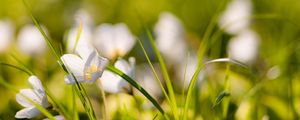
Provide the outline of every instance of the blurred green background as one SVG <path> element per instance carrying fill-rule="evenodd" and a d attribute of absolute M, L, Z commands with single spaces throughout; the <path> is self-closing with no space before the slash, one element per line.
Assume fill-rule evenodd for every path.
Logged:
<path fill-rule="evenodd" d="M 257 57 L 254 63 L 250 65 L 247 69 L 232 66 L 230 72 L 226 74 L 226 64 L 217 64 L 209 68 L 200 87 L 196 88 L 193 105 L 194 108 L 190 115 L 197 119 L 221 119 L 223 106 L 212 109 L 212 106 L 216 98 L 223 88 L 226 75 L 228 74 L 231 88 L 230 93 L 230 99 L 226 98 L 229 103 L 229 107 L 226 119 L 299 119 L 300 113 L 300 73 L 299 69 L 300 63 L 300 0 L 252 0 L 253 8 L 251 23 L 251 27 L 259 36 L 260 40 Z M 206 30 L 215 15 L 218 14 L 217 8 L 221 5 L 223 5 L 222 11 L 230 1 L 218 0 L 26 0 L 31 7 L 33 14 L 39 21 L 43 25 L 48 29 L 49 34 L 57 47 L 62 46 L 66 38 L 65 35 L 66 31 L 75 24 L 74 15 L 78 10 L 84 9 L 89 13 L 95 26 L 105 23 L 117 23 L 122 22 L 126 23 L 133 34 L 138 37 L 146 41 L 144 26 L 150 27 L 151 31 L 159 18 L 160 13 L 167 11 L 175 15 L 183 24 L 186 34 L 186 41 L 192 51 L 196 51 L 201 43 Z M 12 56 L 15 56 L 27 66 L 35 72 L 55 96 L 67 105 L 69 101 L 62 101 L 70 98 L 67 91 L 71 88 L 64 84 L 63 77 L 64 73 L 57 64 L 49 49 L 43 55 L 37 56 L 28 56 L 21 53 L 16 44 L 16 39 L 20 29 L 25 25 L 33 22 L 27 13 L 22 0 L 0 0 L 0 20 L 5 19 L 10 19 L 15 27 L 13 42 L 5 53 L 0 53 L 0 61 L 4 61 L 11 64 L 20 65 Z M 124 93 L 116 95 L 108 94 L 107 101 L 112 101 L 111 105 L 117 104 L 119 97 L 126 98 L 127 109 L 118 109 L 110 113 L 111 118 L 120 119 L 152 119 L 158 111 L 145 109 L 140 110 L 142 106 L 136 98 Z M 16 93 L 0 85 L 0 119 L 6 120 L 13 119 L 16 112 L 21 109 L 20 105 L 16 103 L 15 98 Z M 0 66 L 0 78 L 10 83 L 17 88 L 28 88 L 27 75 L 20 71 L 4 66 Z M 208 45 L 208 52 L 204 55 L 209 59 L 214 59 L 228 56 L 227 51 L 227 45 L 232 35 L 223 32 L 217 41 Z M 137 60 L 137 64 L 147 63 L 140 47 L 136 44 L 133 50 L 126 57 L 131 56 L 135 56 Z M 182 86 L 177 85 L 175 89 L 179 102 L 182 98 L 181 93 Z M 271 79 L 268 76 L 275 68 L 278 73 L 276 77 Z M 153 62 L 157 61 L 150 50 L 150 56 Z M 220 28 L 216 24 L 212 31 L 217 32 Z M 165 101 L 162 96 L 159 100 L 164 107 Z M 91 96 L 95 95 L 96 93 L 90 92 Z M 146 44 L 147 50 L 151 48 Z M 141 98 L 143 102 L 148 100 Z M 83 114 L 82 119 L 87 118 Z M 77 106 L 82 106 L 79 102 Z M 183 103 L 179 103 L 179 107 Z"/>

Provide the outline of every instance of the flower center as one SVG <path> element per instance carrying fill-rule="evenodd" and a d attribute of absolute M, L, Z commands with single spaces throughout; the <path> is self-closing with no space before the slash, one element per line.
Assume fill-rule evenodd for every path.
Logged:
<path fill-rule="evenodd" d="M 91 64 L 87 69 L 85 73 L 85 79 L 87 80 L 91 80 L 92 79 L 92 75 L 93 73 L 101 71 L 99 68 L 98 70 L 98 68 L 95 64 Z"/>

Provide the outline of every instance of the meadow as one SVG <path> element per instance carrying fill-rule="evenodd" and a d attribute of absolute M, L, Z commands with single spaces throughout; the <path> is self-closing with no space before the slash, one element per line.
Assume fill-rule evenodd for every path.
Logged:
<path fill-rule="evenodd" d="M 295 0 L 142 0 L 16 0 L 0 0 L 0 120 L 22 119 L 79 120 L 223 120 L 298 120 L 300 115 L 300 1 Z"/>

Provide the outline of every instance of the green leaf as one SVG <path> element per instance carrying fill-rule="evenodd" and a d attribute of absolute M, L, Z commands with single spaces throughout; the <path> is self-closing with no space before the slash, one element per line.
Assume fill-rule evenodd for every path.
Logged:
<path fill-rule="evenodd" d="M 167 120 L 168 118 L 165 113 L 164 111 L 158 103 L 144 88 L 134 80 L 130 77 L 118 69 L 111 65 L 109 65 L 108 64 L 107 69 L 110 71 L 118 75 L 124 79 L 130 84 L 138 90 L 149 100 L 151 101 L 149 102 L 153 102 L 152 103 L 159 111 Z"/>
<path fill-rule="evenodd" d="M 230 96 L 230 93 L 225 91 L 222 91 L 218 96 L 215 101 L 212 108 L 213 109 L 220 104 L 225 97 Z"/>

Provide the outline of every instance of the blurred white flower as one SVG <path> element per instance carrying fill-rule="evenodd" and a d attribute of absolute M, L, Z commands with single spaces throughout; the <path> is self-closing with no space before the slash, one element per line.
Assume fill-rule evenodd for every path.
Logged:
<path fill-rule="evenodd" d="M 29 79 L 28 79 L 33 88 L 34 89 L 21 89 L 19 94 L 16 95 L 16 101 L 25 108 L 17 112 L 15 116 L 17 118 L 27 118 L 29 119 L 39 115 L 41 112 L 36 108 L 34 104 L 33 104 L 24 97 L 25 96 L 29 99 L 45 108 L 47 108 L 49 105 L 46 94 L 40 80 L 35 76 L 30 76 Z"/>
<path fill-rule="evenodd" d="M 0 20 L 0 53 L 5 52 L 9 47 L 9 46 L 11 43 L 13 39 L 14 31 L 15 30 L 13 25 L 11 21 L 7 20 Z"/>
<path fill-rule="evenodd" d="M 134 45 L 136 41 L 135 38 L 129 30 L 125 23 L 121 23 L 113 25 L 109 24 L 103 24 L 95 28 L 95 35 L 94 37 L 95 41 L 95 45 L 96 47 L 104 56 L 109 58 L 110 59 L 114 59 L 119 57 L 123 57 L 125 55 L 131 50 Z"/>
<path fill-rule="evenodd" d="M 185 35 L 183 26 L 179 19 L 170 13 L 166 12 L 160 14 L 159 20 L 155 27 L 156 39 L 157 46 L 160 51 L 163 55 L 167 61 L 169 61 L 173 63 L 177 63 L 183 60 L 184 58 L 181 56 L 185 56 L 187 50 L 187 46 L 185 42 Z"/>
<path fill-rule="evenodd" d="M 150 95 L 154 96 L 156 98 L 160 97 L 162 94 L 162 90 L 152 70 L 149 66 L 148 64 L 142 64 L 137 67 L 137 71 L 136 72 L 137 76 L 136 76 L 138 81 L 143 87 L 146 91 L 148 91 Z M 154 68 L 157 68 L 158 65 L 156 64 L 154 64 Z M 161 81 L 162 79 L 159 74 L 158 76 L 158 78 L 159 76 Z M 140 94 L 141 96 L 143 95 L 139 92 L 136 93 Z M 160 73 L 158 72 L 157 72 L 158 74 Z M 163 82 L 162 84 L 164 84 Z"/>
<path fill-rule="evenodd" d="M 68 84 L 75 84 L 76 82 L 72 75 L 74 75 L 76 79 L 78 82 L 93 83 L 102 75 L 103 71 L 108 63 L 108 61 L 106 58 L 99 56 L 97 52 L 90 44 L 82 42 L 82 43 L 77 45 L 76 50 L 76 52 L 80 55 L 78 56 L 74 54 L 64 54 L 61 58 L 61 59 L 69 72 L 72 73 L 72 74 L 65 76 L 65 82 Z"/>
<path fill-rule="evenodd" d="M 253 31 L 251 30 L 245 30 L 241 32 L 241 33 L 234 37 L 230 40 L 228 48 L 229 56 L 234 59 L 244 63 L 248 64 L 252 63 L 255 59 L 256 58 L 258 49 L 259 41 L 258 35 Z"/>
<path fill-rule="evenodd" d="M 128 84 L 124 79 L 117 75 L 107 70 L 106 69 L 103 73 L 102 77 L 100 78 L 101 80 L 99 84 L 104 90 L 105 91 L 111 93 L 117 93 L 123 91 L 128 85 Z M 124 73 L 130 77 L 134 79 L 135 77 L 135 59 L 134 57 L 130 57 L 128 61 L 130 62 L 128 62 L 123 59 L 122 59 L 117 60 L 114 66 L 119 69 Z"/>
<path fill-rule="evenodd" d="M 82 30 L 80 34 L 80 37 L 77 44 L 82 44 L 79 42 L 91 42 L 92 38 L 92 27 L 93 29 L 92 21 L 90 16 L 87 12 L 83 10 L 79 10 L 75 15 L 75 24 L 67 33 L 67 51 L 72 53 L 75 47 L 77 34 L 78 34 L 79 27 L 82 26 Z"/>
<path fill-rule="evenodd" d="M 221 28 L 222 28 L 228 33 L 232 34 L 236 34 L 243 30 L 248 28 L 250 24 L 250 17 L 252 13 L 252 4 L 250 0 L 233 0 L 228 4 L 227 8 L 221 16 L 219 20 L 219 24 Z"/>
<path fill-rule="evenodd" d="M 21 52 L 22 52 L 29 55 L 33 55 L 40 54 L 44 52 L 46 47 L 47 46 L 45 41 L 42 35 L 37 28 L 33 25 L 25 25 L 20 31 L 18 37 L 18 46 Z M 45 27 L 41 27 L 45 30 L 46 31 Z"/>

